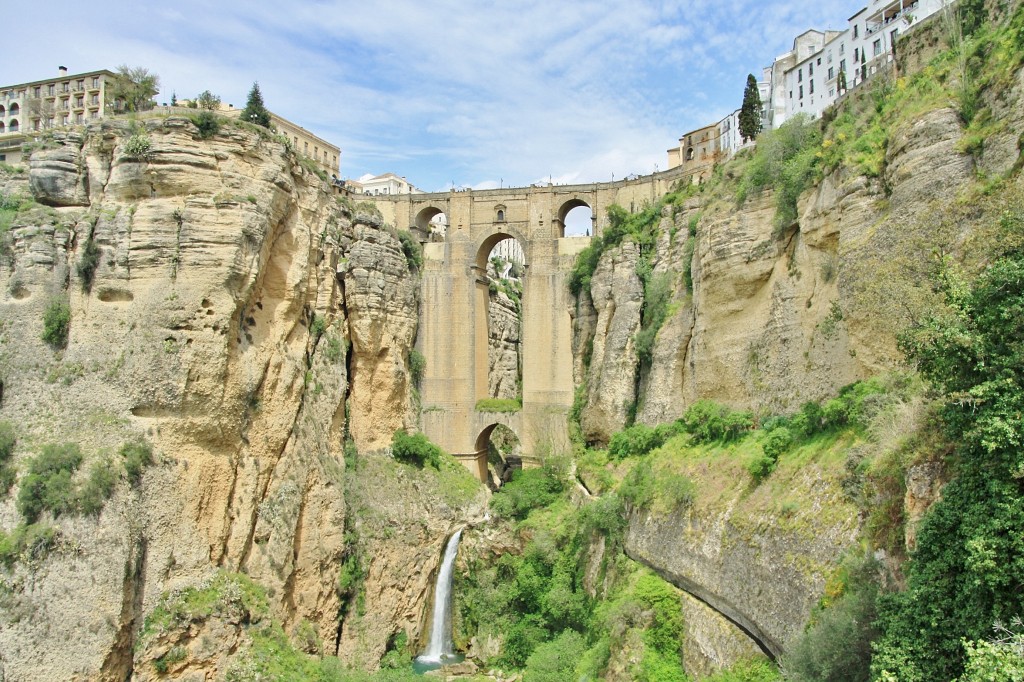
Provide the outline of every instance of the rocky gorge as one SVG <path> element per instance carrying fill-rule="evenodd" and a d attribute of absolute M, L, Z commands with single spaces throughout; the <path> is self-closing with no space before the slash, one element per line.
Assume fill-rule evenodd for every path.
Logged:
<path fill-rule="evenodd" d="M 98 121 L 47 136 L 32 153 L 26 169 L 0 169 L 0 420 L 13 424 L 13 480 L 0 504 L 0 680 L 258 679 L 259 650 L 267 640 L 354 670 L 371 671 L 424 640 L 433 581 L 447 537 L 466 526 L 455 579 L 484 593 L 473 572 L 503 574 L 503 557 L 527 556 L 553 529 L 489 512 L 491 493 L 453 459 L 421 468 L 396 462 L 389 449 L 396 430 L 417 431 L 420 408 L 410 367 L 419 321 L 417 264 L 407 240 L 373 206 L 334 189 L 281 139 L 256 126 L 226 122 L 209 137 L 184 115 Z M 844 386 L 903 369 L 896 333 L 938 301 L 928 278 L 936 249 L 977 271 L 989 256 L 992 218 L 1021 206 L 1024 68 L 978 94 L 990 113 L 982 146 L 971 143 L 981 124 L 966 122 L 948 97 L 872 125 L 892 124 L 872 170 L 850 157 L 827 163 L 841 130 L 827 127 L 814 144 L 819 172 L 798 194 L 793 220 L 778 220 L 780 189 L 743 190 L 753 152 L 719 168 L 713 183 L 677 186 L 671 200 L 649 207 L 650 250 L 635 238 L 607 245 L 571 313 L 579 452 L 565 454 L 566 508 L 582 509 L 622 492 L 636 461 L 579 451 L 606 451 L 624 429 L 673 423 L 702 399 L 751 413 L 758 423 L 837 396 Z M 683 657 L 687 674 L 702 678 L 742 660 L 781 656 L 800 638 L 846 555 L 867 542 L 897 580 L 918 524 L 950 475 L 934 451 L 920 445 L 909 468 L 885 479 L 893 488 L 858 488 L 928 420 L 925 399 L 911 394 L 867 428 L 784 457 L 765 480 L 753 480 L 744 461 L 763 450 L 763 436 L 747 439 L 736 457 L 711 449 L 650 454 L 655 480 L 691 482 L 680 492 L 622 506 L 613 534 L 588 523 L 576 593 L 609 602 L 617 579 L 645 567 L 672 586 L 685 629 Z M 55 443 L 73 443 L 83 455 L 65 480 L 67 500 L 28 524 L 22 495 L 40 452 Z M 517 299 L 493 291 L 489 341 L 492 397 L 516 397 Z M 473 622 L 467 606 L 456 633 L 479 662 L 494 660 L 508 639 Z M 901 56 L 901 70 L 924 69 L 946 46 L 936 25 Z M 606 679 L 635 679 L 640 636 L 607 656 Z M 93 470 L 116 471 L 107 501 L 89 513 L 80 500 Z M 882 547 L 869 507 L 898 506 L 897 540 Z M 835 121 L 871 119 L 875 94 L 849 97 Z M 143 473 L 126 469 L 125 445 L 142 444 L 152 453 Z M 664 312 L 644 348 L 637 349 L 652 309 L 655 286 Z M 45 340 L 58 307 L 67 311 L 63 343 Z M 624 632 L 651 626 L 652 607 L 629 614 Z M 1019 20 L 1019 5 L 993 10 L 996 23 Z"/>

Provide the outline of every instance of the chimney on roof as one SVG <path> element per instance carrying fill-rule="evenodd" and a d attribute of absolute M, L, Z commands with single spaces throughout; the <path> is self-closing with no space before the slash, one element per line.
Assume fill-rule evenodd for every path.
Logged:
<path fill-rule="evenodd" d="M 60 75 L 62 76 L 66 76 L 68 71 L 66 66 L 59 66 L 58 69 Z"/>

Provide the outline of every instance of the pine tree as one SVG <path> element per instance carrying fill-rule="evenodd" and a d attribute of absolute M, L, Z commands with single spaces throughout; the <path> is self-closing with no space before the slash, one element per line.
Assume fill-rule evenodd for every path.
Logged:
<path fill-rule="evenodd" d="M 744 142 L 753 139 L 760 133 L 762 128 L 761 117 L 762 104 L 760 98 L 757 82 L 753 75 L 749 73 L 739 116 L 740 133 Z"/>
<path fill-rule="evenodd" d="M 241 116 L 242 120 L 246 121 L 269 128 L 271 124 L 270 114 L 264 105 L 263 99 L 257 82 L 254 83 L 249 93 L 246 106 Z"/>

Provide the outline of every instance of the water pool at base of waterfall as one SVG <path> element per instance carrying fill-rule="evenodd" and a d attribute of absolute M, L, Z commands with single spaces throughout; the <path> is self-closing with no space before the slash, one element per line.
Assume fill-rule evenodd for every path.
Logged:
<path fill-rule="evenodd" d="M 414 673 L 422 675 L 430 671 L 439 669 L 444 666 L 460 663 L 465 660 L 465 656 L 460 654 L 443 655 L 440 661 L 431 660 L 427 661 L 421 660 L 422 656 L 414 659 L 412 667 Z"/>

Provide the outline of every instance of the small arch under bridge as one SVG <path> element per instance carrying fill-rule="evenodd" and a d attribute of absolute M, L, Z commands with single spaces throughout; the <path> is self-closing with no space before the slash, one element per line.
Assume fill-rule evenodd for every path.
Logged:
<path fill-rule="evenodd" d="M 587 205 L 593 213 L 590 235 L 600 235 L 607 225 L 607 208 L 614 203 L 636 212 L 659 200 L 682 175 L 676 170 L 629 180 L 605 183 L 363 197 L 374 202 L 388 224 L 417 233 L 424 244 L 417 348 L 427 360 L 420 386 L 423 432 L 433 441 L 462 461 L 480 480 L 487 480 L 487 440 L 481 435 L 500 422 L 517 434 L 527 466 L 548 454 L 569 451 L 568 416 L 573 400 L 573 363 L 570 306 L 574 303 L 566 282 L 577 254 L 591 242 L 589 237 L 565 237 L 565 220 L 570 209 Z M 521 343 L 522 379 L 522 410 L 506 415 L 475 410 L 478 401 L 488 397 L 488 332 L 489 280 L 485 264 L 493 245 L 509 237 L 519 241 L 527 261 L 523 281 Z M 448 221 L 444 241 L 427 241 L 430 221 L 442 212 Z"/>

